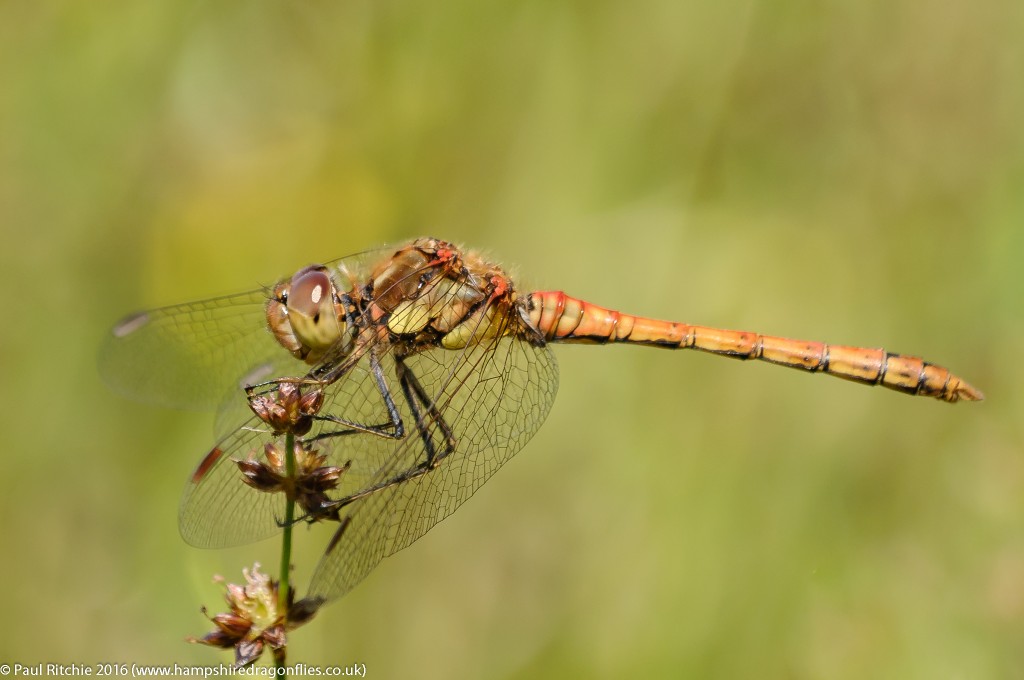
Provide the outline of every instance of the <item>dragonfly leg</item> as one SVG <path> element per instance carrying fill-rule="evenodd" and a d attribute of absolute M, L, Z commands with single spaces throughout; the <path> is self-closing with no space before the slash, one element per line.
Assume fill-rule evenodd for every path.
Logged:
<path fill-rule="evenodd" d="M 300 378 L 296 377 L 289 377 L 287 378 L 277 378 L 270 380 L 245 386 L 244 389 L 247 399 L 251 400 L 256 397 L 265 395 L 275 391 L 279 388 L 281 384 L 292 384 L 298 386 L 306 386 L 323 387 L 326 383 L 315 378 L 305 377 Z"/>
<path fill-rule="evenodd" d="M 364 432 L 396 440 L 404 438 L 405 434 L 404 424 L 386 381 L 378 358 L 375 352 L 371 352 L 369 358 L 370 369 L 379 393 L 383 399 L 388 412 L 389 422 L 379 425 L 369 425 L 357 423 L 341 417 L 332 415 L 322 416 L 314 416 L 315 420 L 334 423 L 344 426 L 348 429 L 320 433 L 303 440 L 307 443 L 335 437 Z"/>
<path fill-rule="evenodd" d="M 425 449 L 425 458 L 417 464 L 398 473 L 372 486 L 350 495 L 336 500 L 331 507 L 337 510 L 374 493 L 409 481 L 422 476 L 435 469 L 444 458 L 454 452 L 457 443 L 453 432 L 415 375 L 405 363 L 402 356 L 395 355 L 396 370 L 401 388 L 415 420 L 416 427 Z M 433 425 L 440 431 L 444 438 L 443 447 L 439 449 L 434 440 L 432 430 Z M 344 525 L 332 540 L 327 552 L 337 543 L 344 530 Z"/>
<path fill-rule="evenodd" d="M 351 516 L 347 516 L 344 518 L 339 520 L 339 526 L 331 538 L 325 551 L 325 554 L 329 554 L 338 543 L 351 522 Z M 334 513 L 338 513 L 336 509 Z"/>
<path fill-rule="evenodd" d="M 402 391 L 413 414 L 417 430 L 424 444 L 426 455 L 424 463 L 431 470 L 445 457 L 454 451 L 456 442 L 453 432 L 436 407 L 432 398 L 428 395 L 415 375 L 400 356 L 395 356 L 396 370 Z M 430 424 L 436 425 L 444 437 L 444 448 L 438 452 L 432 435 Z"/>
<path fill-rule="evenodd" d="M 340 509 L 356 501 L 393 486 L 399 485 L 429 473 L 436 467 L 436 462 L 432 465 L 424 461 L 413 467 L 407 469 L 386 480 L 348 496 L 338 499 L 330 504 L 329 508 L 336 513 Z M 340 529 L 338 535 L 332 541 L 332 546 L 340 537 Z M 299 518 L 295 521 L 301 521 L 306 518 Z M 342 521 L 346 521 L 351 518 L 347 517 Z"/>

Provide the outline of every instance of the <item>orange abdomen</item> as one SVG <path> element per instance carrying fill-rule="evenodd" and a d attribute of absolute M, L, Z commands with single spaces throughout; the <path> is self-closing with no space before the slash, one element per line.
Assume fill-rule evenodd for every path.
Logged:
<path fill-rule="evenodd" d="M 915 357 L 889 353 L 884 350 L 834 345 L 818 342 L 795 340 L 746 332 L 719 329 L 638 317 L 611 310 L 571 297 L 560 291 L 531 293 L 526 300 L 529 318 L 535 329 L 549 342 L 603 343 L 616 342 L 649 345 L 673 349 L 693 349 L 743 359 L 756 359 L 813 372 L 820 372 L 865 384 L 880 385 L 909 394 L 931 396 L 948 402 L 982 400 L 984 394 L 947 369 Z"/>

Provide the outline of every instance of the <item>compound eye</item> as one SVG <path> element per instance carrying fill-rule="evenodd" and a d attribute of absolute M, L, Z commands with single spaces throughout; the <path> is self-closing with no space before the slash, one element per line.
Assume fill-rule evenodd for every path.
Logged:
<path fill-rule="evenodd" d="M 314 350 L 325 349 L 336 343 L 341 336 L 341 328 L 335 312 L 332 281 L 327 273 L 320 267 L 312 266 L 299 271 L 293 276 L 287 298 L 287 306 L 289 313 L 289 320 L 296 338 L 305 346 Z"/>
<path fill-rule="evenodd" d="M 297 273 L 292 279 L 290 289 L 286 295 L 289 311 L 300 313 L 312 318 L 318 314 L 324 306 L 323 303 L 332 297 L 331 282 L 329 277 L 324 271 L 306 268 Z"/>

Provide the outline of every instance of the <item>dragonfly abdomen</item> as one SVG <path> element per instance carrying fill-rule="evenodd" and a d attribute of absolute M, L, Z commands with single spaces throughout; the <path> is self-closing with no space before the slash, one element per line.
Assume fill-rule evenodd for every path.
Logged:
<path fill-rule="evenodd" d="M 601 343 L 616 342 L 647 345 L 675 349 L 694 349 L 740 359 L 754 359 L 813 372 L 820 372 L 860 383 L 883 386 L 903 393 L 935 397 L 949 402 L 983 399 L 982 393 L 948 370 L 915 357 L 889 353 L 885 350 L 835 345 L 763 335 L 751 332 L 727 330 L 639 317 L 604 308 L 569 296 L 559 291 L 532 292 L 528 300 L 529 319 L 539 333 L 549 342 Z"/>

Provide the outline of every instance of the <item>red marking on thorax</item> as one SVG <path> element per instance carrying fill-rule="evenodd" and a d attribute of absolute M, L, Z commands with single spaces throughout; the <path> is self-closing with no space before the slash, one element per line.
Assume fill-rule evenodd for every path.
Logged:
<path fill-rule="evenodd" d="M 510 285 L 508 280 L 506 277 L 499 275 L 492 275 L 489 282 L 494 287 L 490 297 L 491 301 L 504 296 L 510 291 Z"/>

